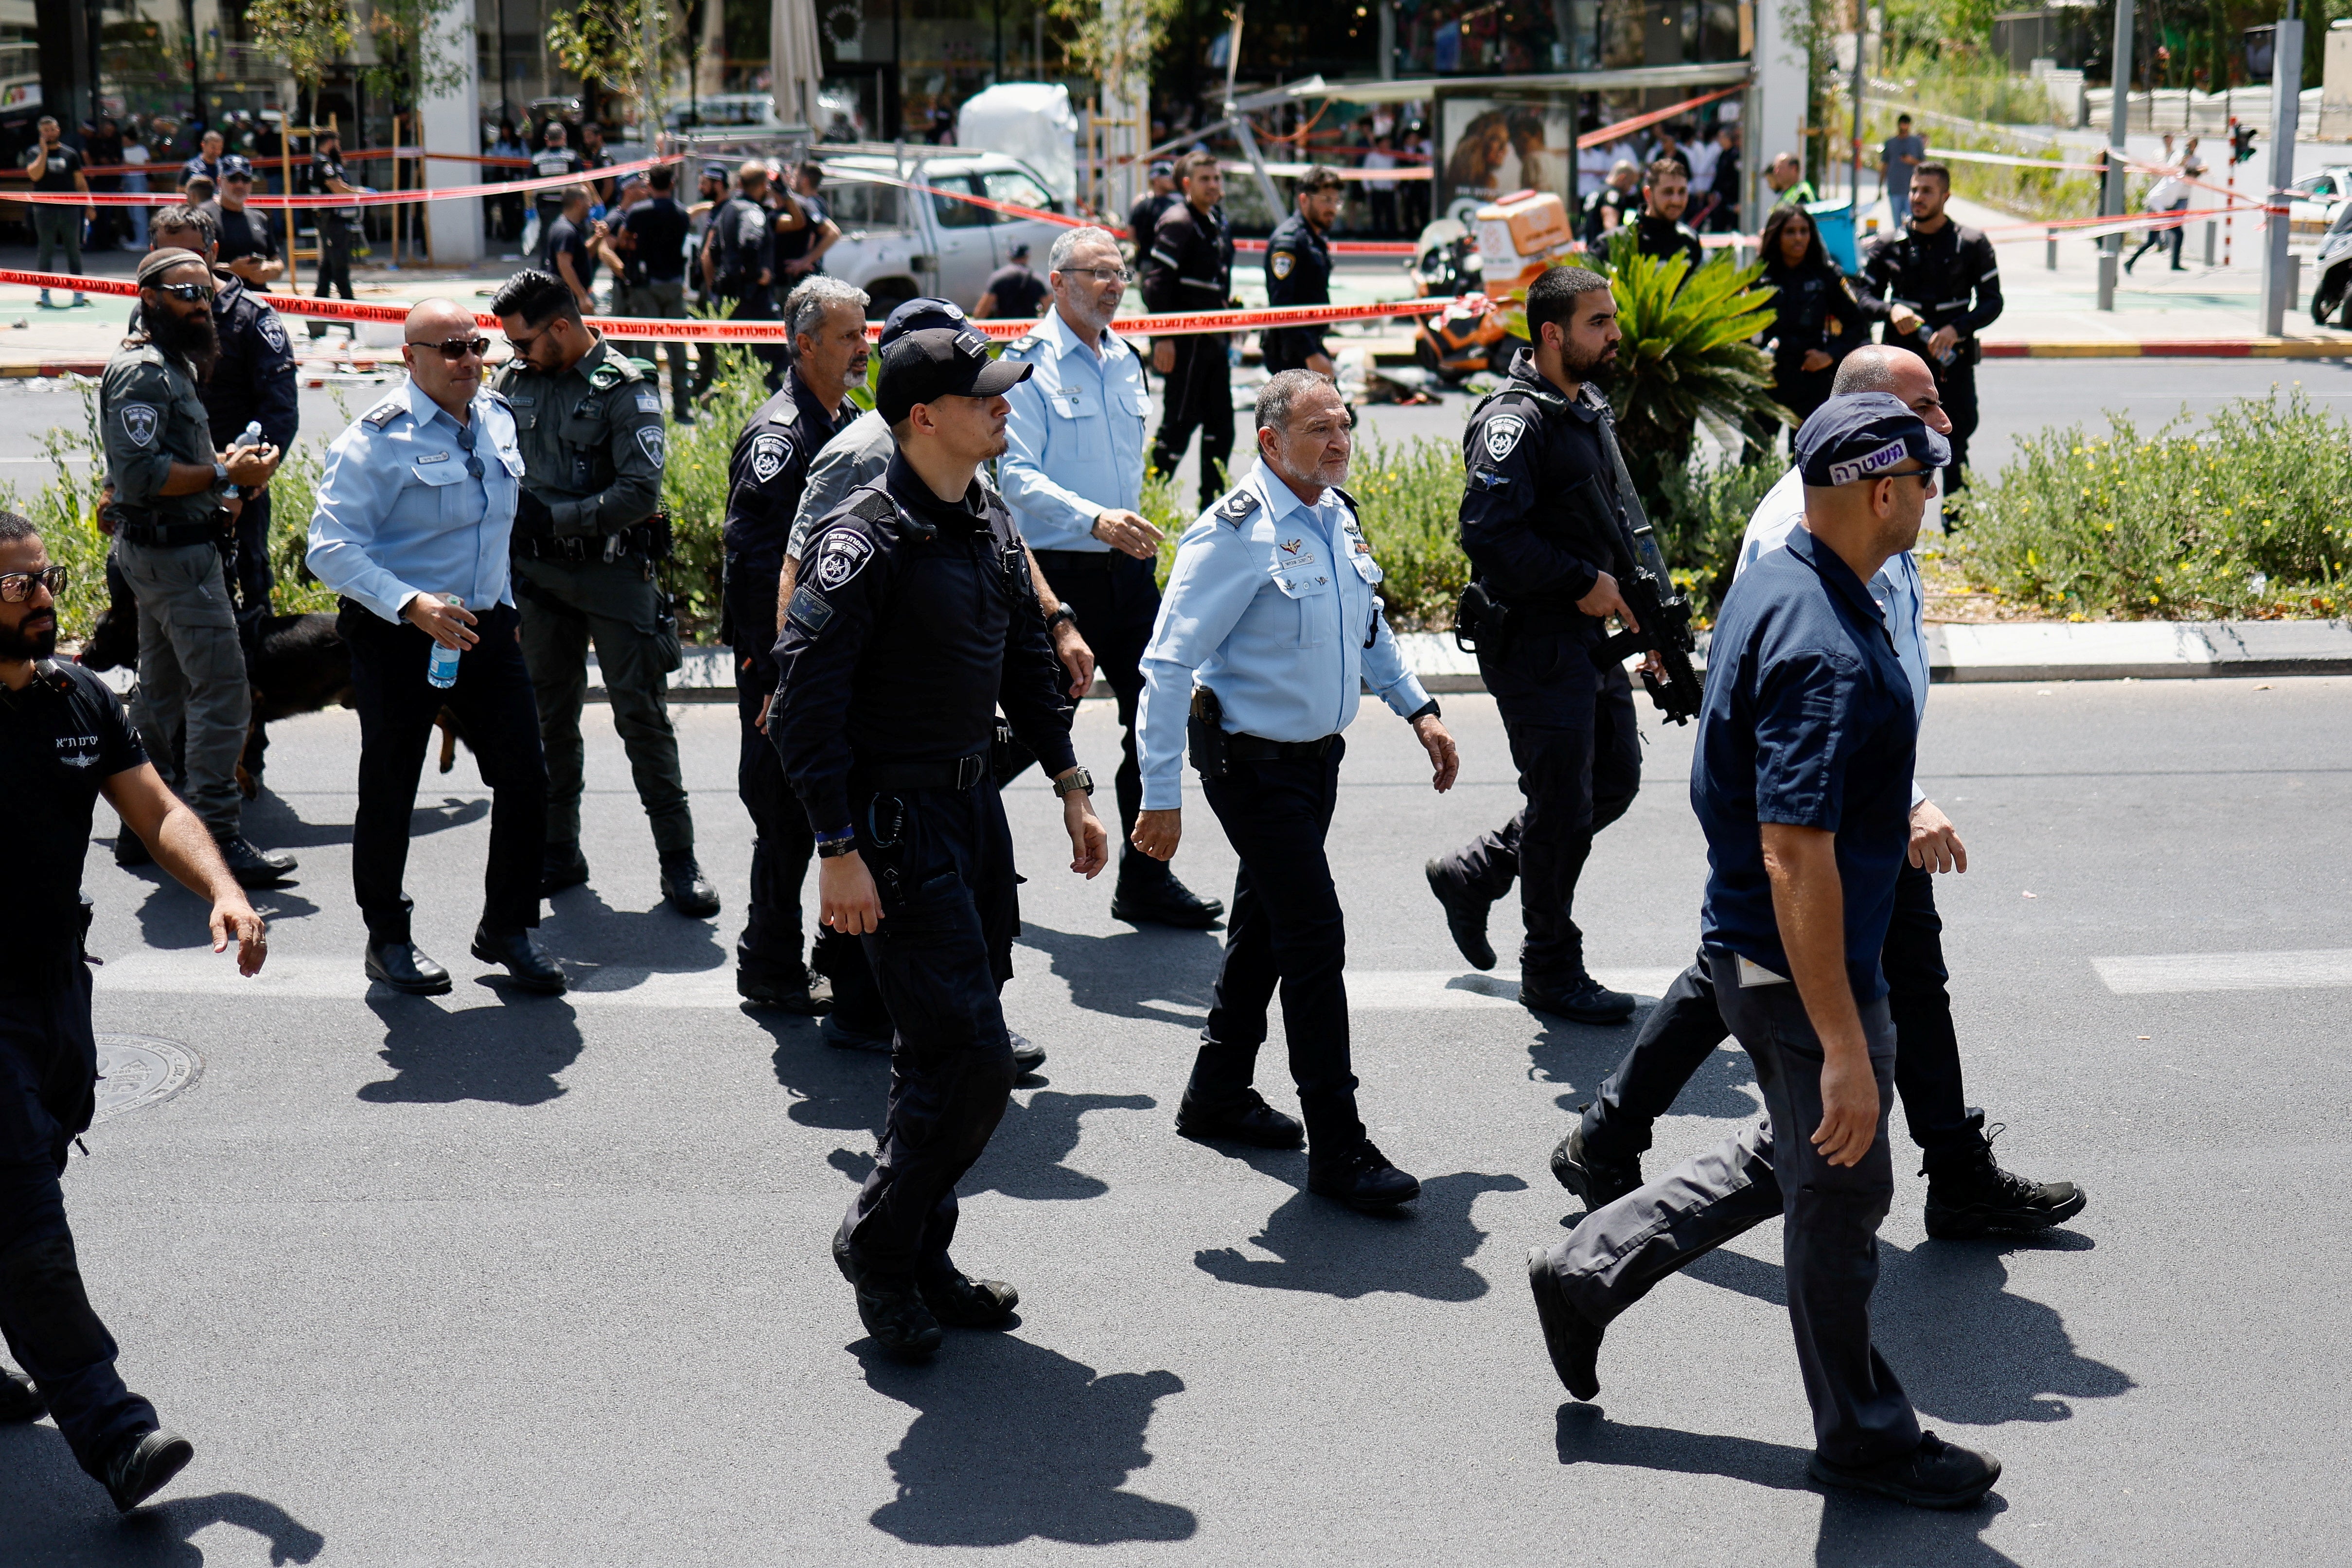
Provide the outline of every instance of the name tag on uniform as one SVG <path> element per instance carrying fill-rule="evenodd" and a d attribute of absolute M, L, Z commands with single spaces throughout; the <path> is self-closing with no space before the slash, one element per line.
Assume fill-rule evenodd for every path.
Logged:
<path fill-rule="evenodd" d="M 1736 961 L 1739 986 L 1744 988 L 1790 984 L 1788 977 L 1775 973 L 1740 955 Z"/>
<path fill-rule="evenodd" d="M 419 465 L 448 460 L 450 455 L 446 452 L 438 452 L 421 455 L 415 459 Z"/>

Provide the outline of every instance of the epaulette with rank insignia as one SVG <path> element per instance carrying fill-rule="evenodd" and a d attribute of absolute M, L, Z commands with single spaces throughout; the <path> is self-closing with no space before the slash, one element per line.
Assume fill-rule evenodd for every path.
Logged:
<path fill-rule="evenodd" d="M 1260 506 L 1259 498 L 1255 492 L 1246 487 L 1235 492 L 1214 507 L 1215 515 L 1223 522 L 1238 529 Z"/>
<path fill-rule="evenodd" d="M 1000 358 L 1025 361 L 1045 340 L 1041 335 L 1032 333 L 1005 345 L 1000 353 Z"/>
<path fill-rule="evenodd" d="M 379 429 L 386 427 L 404 408 L 404 404 L 397 399 L 392 399 L 381 403 L 362 415 L 362 421 Z"/>

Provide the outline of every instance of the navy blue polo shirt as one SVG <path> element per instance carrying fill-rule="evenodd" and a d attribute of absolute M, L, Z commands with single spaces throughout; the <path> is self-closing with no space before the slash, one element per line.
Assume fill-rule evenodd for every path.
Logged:
<path fill-rule="evenodd" d="M 1906 846 L 1916 727 L 1911 686 L 1886 632 L 1881 609 L 1844 561 L 1801 527 L 1790 533 L 1786 549 L 1758 559 L 1733 585 L 1714 632 L 1690 783 L 1694 807 L 1709 843 L 1710 873 L 1702 915 L 1702 944 L 1740 955 L 1782 977 L 1789 977 L 1762 854 L 1759 824 L 1777 823 L 1832 831 L 1843 890 L 1847 968 L 1858 1002 L 1886 993 L 1879 961 Z"/>

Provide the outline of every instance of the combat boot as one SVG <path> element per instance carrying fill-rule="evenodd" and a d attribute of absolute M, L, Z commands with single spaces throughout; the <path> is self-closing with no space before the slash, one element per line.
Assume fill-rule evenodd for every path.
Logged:
<path fill-rule="evenodd" d="M 544 900 L 571 888 L 585 884 L 589 879 L 590 870 L 579 844 L 548 845 L 543 852 L 540 895 Z"/>
<path fill-rule="evenodd" d="M 1527 1257 L 1528 1274 L 1549 1356 L 1564 1386 L 1579 1400 L 1590 1401 L 1598 1395 L 1597 1354 L 1604 1334 L 1604 1326 L 1593 1323 L 1568 1301 L 1550 1266 L 1549 1249 L 1539 1246 L 1531 1249 Z"/>
<path fill-rule="evenodd" d="M 1841 1488 L 1875 1492 L 1917 1507 L 1949 1510 L 1968 1507 L 1978 1501 L 1998 1481 L 2002 1470 L 2001 1461 L 1992 1456 L 1944 1442 L 1932 1432 L 1923 1432 L 1918 1448 L 1899 1458 L 1860 1466 L 1838 1464 L 1815 1450 L 1808 1458 L 1808 1471 L 1816 1480 Z"/>
<path fill-rule="evenodd" d="M 1637 1007 L 1636 998 L 1605 988 L 1583 971 L 1554 978 L 1522 977 L 1518 1000 L 1531 1010 L 1560 1016 L 1581 1024 L 1601 1026 L 1619 1024 L 1630 1018 Z"/>
<path fill-rule="evenodd" d="M 1585 1145 L 1580 1122 L 1556 1145 L 1549 1161 L 1551 1172 L 1562 1186 L 1584 1201 L 1588 1211 L 1595 1211 L 1639 1188 L 1642 1184 L 1639 1159 L 1608 1160 L 1594 1157 Z"/>
<path fill-rule="evenodd" d="M 0 1426 L 26 1424 L 38 1419 L 46 1411 L 46 1402 L 27 1376 L 12 1369 L 0 1368 Z"/>
<path fill-rule="evenodd" d="M 1931 1239 L 1968 1240 L 1994 1233 L 2029 1234 L 2052 1228 L 2084 1210 L 2088 1197 L 2074 1182 L 2036 1183 L 2000 1168 L 1991 1153 L 1991 1143 L 2005 1128 L 2000 1124 L 1983 1132 L 1983 1112 L 1972 1111 L 1969 1119 L 1971 1145 L 1963 1155 L 1937 1163 L 1928 1173 L 1929 1186 L 1925 1212 L 1925 1228 Z"/>
<path fill-rule="evenodd" d="M 719 914 L 721 901 L 714 886 L 703 874 L 691 850 L 669 852 L 660 856 L 660 883 L 665 898 L 679 913 L 692 918 L 706 918 Z"/>
<path fill-rule="evenodd" d="M 1018 1306 L 1019 1293 L 1015 1288 L 1003 1281 L 971 1279 L 943 1258 L 936 1265 L 919 1271 L 919 1290 L 925 1304 L 942 1325 L 971 1328 L 992 1328 L 1006 1324 Z"/>
<path fill-rule="evenodd" d="M 1307 1190 L 1367 1212 L 1385 1212 L 1419 1197 L 1422 1189 L 1417 1179 L 1393 1166 L 1368 1138 L 1347 1154 L 1337 1157 L 1319 1157 L 1309 1150 Z"/>
<path fill-rule="evenodd" d="M 835 1229 L 830 1249 L 839 1272 L 852 1284 L 860 1318 L 867 1332 L 885 1351 L 902 1359 L 925 1359 L 937 1350 L 944 1338 L 939 1321 L 928 1305 L 912 1274 L 887 1274 L 860 1270 L 853 1260 L 845 1225 Z"/>
<path fill-rule="evenodd" d="M 1444 860 L 1433 858 L 1424 864 L 1425 876 L 1432 891 L 1444 910 L 1449 932 L 1465 960 L 1481 972 L 1493 969 L 1497 959 L 1486 932 L 1491 901 L 1481 899 L 1459 886 L 1445 869 Z"/>

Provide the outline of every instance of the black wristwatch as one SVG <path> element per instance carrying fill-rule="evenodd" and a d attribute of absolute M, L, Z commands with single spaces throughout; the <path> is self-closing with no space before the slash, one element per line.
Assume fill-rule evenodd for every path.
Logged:
<path fill-rule="evenodd" d="M 1076 768 L 1053 781 L 1053 790 L 1058 800 L 1070 793 L 1083 791 L 1090 797 L 1096 787 L 1089 772 L 1085 768 Z"/>
<path fill-rule="evenodd" d="M 1054 612 L 1045 617 L 1045 627 L 1051 633 L 1057 622 L 1067 622 L 1075 631 L 1076 621 L 1075 613 L 1066 603 L 1058 604 Z"/>
<path fill-rule="evenodd" d="M 1437 717 L 1442 716 L 1439 702 L 1433 696 L 1420 707 L 1406 716 L 1408 723 L 1414 723 L 1423 716 Z"/>
<path fill-rule="evenodd" d="M 814 841 L 819 858 L 838 858 L 856 852 L 856 841 L 854 829 L 845 828 L 832 835 L 817 835 Z"/>

